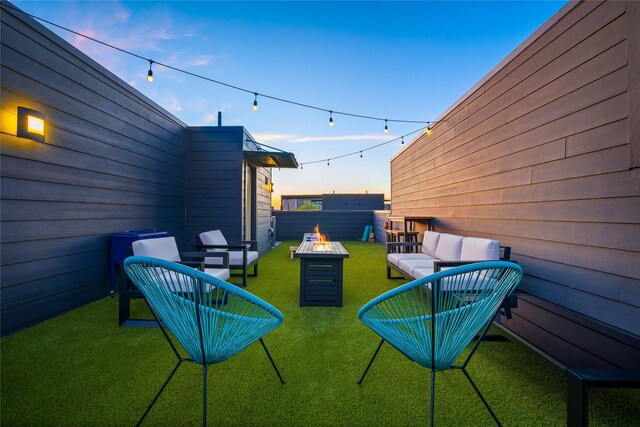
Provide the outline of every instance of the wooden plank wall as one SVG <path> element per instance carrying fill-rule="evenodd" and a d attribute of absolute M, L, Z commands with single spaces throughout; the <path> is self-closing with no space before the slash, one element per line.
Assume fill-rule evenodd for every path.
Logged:
<path fill-rule="evenodd" d="M 258 250 L 261 254 L 266 252 L 271 249 L 269 234 L 272 212 L 271 206 L 272 198 L 272 194 L 266 186 L 267 179 L 272 184 L 272 168 L 256 167 L 256 211 L 255 238 L 258 242 Z M 253 141 L 253 137 L 246 132 L 245 139 L 245 150 L 253 151 L 259 149 Z M 245 161 L 245 167 L 249 167 L 252 165 L 247 165 Z M 246 236 L 246 239 L 250 239 L 250 236 Z"/>
<path fill-rule="evenodd" d="M 637 105 L 637 99 L 630 99 L 629 88 L 638 88 L 637 64 L 631 67 L 628 62 L 637 58 L 638 41 L 628 39 L 629 28 L 639 28 L 638 13 L 628 14 L 631 2 L 580 2 L 546 30 L 446 114 L 430 136 L 421 136 L 392 160 L 392 210 L 394 214 L 433 215 L 437 230 L 471 236 L 492 237 L 513 248 L 512 258 L 518 261 L 527 273 L 522 288 L 542 298 L 595 318 L 640 336 L 640 170 L 630 162 L 629 121 L 637 123 L 640 119 L 629 105 Z"/>
<path fill-rule="evenodd" d="M 108 291 L 109 235 L 113 232 L 154 228 L 163 229 L 184 241 L 186 134 L 185 125 L 101 66 L 41 25 L 19 13 L 2 10 L 1 17 L 1 112 L 2 116 L 1 147 L 1 331 L 3 335 L 106 295 Z M 46 140 L 44 144 L 16 137 L 17 106 L 33 108 L 46 114 Z"/>
<path fill-rule="evenodd" d="M 276 217 L 277 227 L 277 233 L 276 237 L 278 241 L 284 241 L 288 240 L 301 241 L 304 234 L 313 232 L 315 225 L 319 224 L 321 232 L 327 234 L 331 240 L 338 241 L 340 240 L 349 241 L 361 240 L 366 225 L 373 225 L 373 216 L 372 211 L 331 211 L 317 210 L 315 211 L 273 211 Z"/>
<path fill-rule="evenodd" d="M 243 218 L 243 155 L 242 151 L 244 130 L 242 126 L 224 126 L 220 127 L 189 127 L 188 169 L 187 176 L 187 243 L 193 245 L 198 234 L 204 231 L 220 229 L 228 242 L 237 242 L 242 240 Z"/>

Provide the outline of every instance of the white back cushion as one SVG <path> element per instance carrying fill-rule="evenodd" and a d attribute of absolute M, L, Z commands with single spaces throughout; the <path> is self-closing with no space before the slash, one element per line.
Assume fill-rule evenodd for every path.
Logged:
<path fill-rule="evenodd" d="M 426 231 L 424 234 L 423 241 L 422 252 L 430 256 L 435 256 L 435 254 L 441 233 L 436 232 L 432 231 Z"/>
<path fill-rule="evenodd" d="M 486 260 L 499 260 L 500 256 L 500 246 L 498 241 L 483 238 L 469 237 L 464 237 L 462 243 L 461 256 L 460 260 L 463 261 Z"/>
<path fill-rule="evenodd" d="M 200 239 L 204 245 L 229 245 L 220 230 L 213 230 L 205 232 L 199 234 Z M 209 249 L 209 251 L 223 251 L 226 249 L 221 249 Z"/>
<path fill-rule="evenodd" d="M 145 256 L 157 258 L 169 261 L 179 262 L 181 259 L 178 250 L 176 242 L 174 237 L 162 237 L 164 238 L 145 239 L 132 242 L 132 247 L 134 255 L 139 256 Z"/>
<path fill-rule="evenodd" d="M 435 258 L 445 261 L 458 261 L 460 260 L 463 237 L 455 235 L 442 233 L 439 238 L 438 243 L 435 254 Z"/>

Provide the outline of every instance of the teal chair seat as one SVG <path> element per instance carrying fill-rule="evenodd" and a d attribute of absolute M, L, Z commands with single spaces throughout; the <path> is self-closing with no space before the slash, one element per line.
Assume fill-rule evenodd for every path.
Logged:
<path fill-rule="evenodd" d="M 435 375 L 438 370 L 461 369 L 487 408 L 496 423 L 501 424 L 467 372 L 466 367 L 499 310 L 502 303 L 516 288 L 522 278 L 522 270 L 517 264 L 501 261 L 492 261 L 471 264 L 446 270 L 411 282 L 387 292 L 374 299 L 361 308 L 358 315 L 360 320 L 382 338 L 380 343 L 358 383 L 361 384 L 383 343 L 387 342 L 411 360 L 431 370 L 432 389 L 431 398 L 431 425 L 434 425 L 435 385 Z M 462 365 L 454 364 L 477 334 L 479 338 Z"/>

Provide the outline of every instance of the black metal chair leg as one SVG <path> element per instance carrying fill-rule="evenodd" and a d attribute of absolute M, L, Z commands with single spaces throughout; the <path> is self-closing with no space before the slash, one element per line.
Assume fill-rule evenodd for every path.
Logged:
<path fill-rule="evenodd" d="M 286 383 L 283 379 L 277 367 L 265 345 L 262 338 L 259 339 L 259 340 L 269 359 L 276 373 L 280 380 L 281 384 L 285 384 Z"/>
<path fill-rule="evenodd" d="M 369 363 L 357 384 L 361 385 L 362 382 L 371 366 L 379 351 L 385 341 L 384 339 L 381 339 L 380 343 L 377 348 L 372 357 Z"/>
<path fill-rule="evenodd" d="M 151 409 L 168 384 L 174 374 L 178 368 L 181 364 L 183 360 L 179 359 L 176 365 L 156 395 L 151 402 L 142 416 L 139 420 L 136 426 L 140 426 L 144 419 Z"/>
<path fill-rule="evenodd" d="M 207 366 L 205 363 L 203 366 L 203 427 L 206 427 L 207 419 Z"/>
<path fill-rule="evenodd" d="M 502 425 L 499 421 L 497 417 L 483 396 L 478 388 L 473 381 L 468 373 L 465 368 L 460 368 L 476 392 L 487 409 L 498 426 L 502 427 Z"/>
<path fill-rule="evenodd" d="M 431 391 L 430 412 L 430 427 L 434 427 L 435 421 L 435 379 L 436 371 L 431 370 Z"/>

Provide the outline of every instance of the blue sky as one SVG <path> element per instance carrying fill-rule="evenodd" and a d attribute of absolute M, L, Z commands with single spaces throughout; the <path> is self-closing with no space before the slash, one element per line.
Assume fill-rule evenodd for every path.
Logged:
<path fill-rule="evenodd" d="M 250 90 L 332 110 L 393 119 L 434 121 L 437 117 L 564 5 L 565 1 L 377 2 L 219 2 L 197 1 L 13 1 L 25 11 L 151 59 Z M 153 84 L 146 81 L 148 63 L 54 28 L 54 31 L 189 125 L 216 125 L 217 111 L 222 111 L 224 125 L 244 125 L 257 141 L 293 152 L 300 163 L 321 160 L 364 149 L 418 129 L 422 125 L 389 123 L 389 133 L 382 132 L 385 123 L 334 115 L 335 126 L 328 127 L 328 114 L 259 98 L 259 111 L 252 111 L 253 96 L 155 66 Z M 337 192 L 390 192 L 390 159 L 402 149 L 399 142 L 343 159 L 306 165 L 303 170 L 274 170 L 275 200 L 282 194 Z"/>

